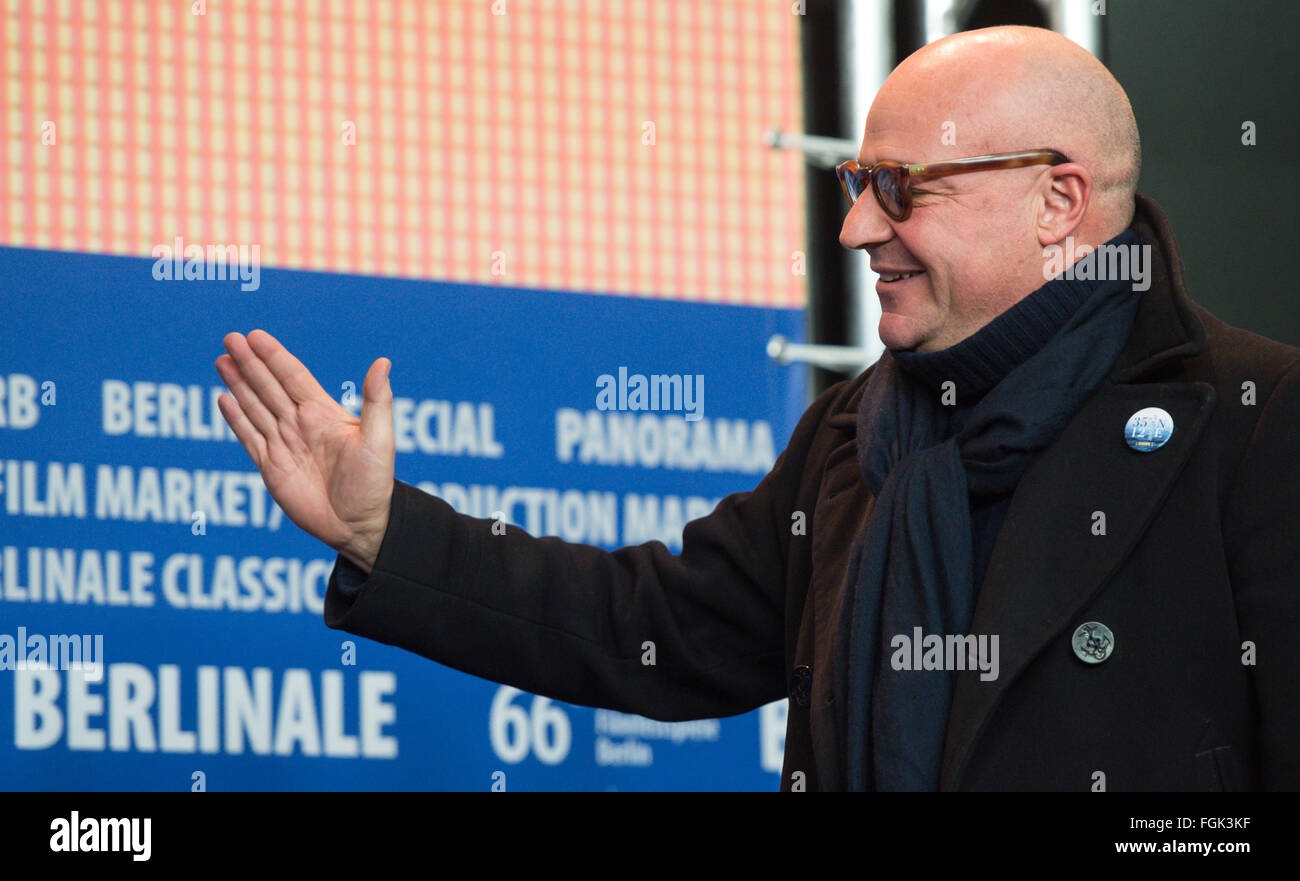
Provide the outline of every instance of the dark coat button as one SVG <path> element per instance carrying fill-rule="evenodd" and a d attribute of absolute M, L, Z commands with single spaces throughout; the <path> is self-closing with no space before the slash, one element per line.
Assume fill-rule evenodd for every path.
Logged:
<path fill-rule="evenodd" d="M 799 707 L 808 707 L 810 703 L 812 676 L 812 667 L 807 665 L 798 665 L 792 672 L 790 682 L 790 699 Z"/>
<path fill-rule="evenodd" d="M 1090 664 L 1098 664 L 1109 658 L 1113 653 L 1115 645 L 1115 637 L 1110 628 L 1099 622 L 1091 621 L 1079 626 L 1073 634 L 1072 645 L 1075 655 L 1081 660 Z"/>

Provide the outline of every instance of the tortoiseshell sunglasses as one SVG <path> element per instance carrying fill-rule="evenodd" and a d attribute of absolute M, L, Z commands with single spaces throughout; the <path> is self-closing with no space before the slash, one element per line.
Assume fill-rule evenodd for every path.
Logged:
<path fill-rule="evenodd" d="M 836 166 L 836 174 L 851 204 L 870 186 L 878 202 L 887 215 L 897 221 L 905 221 L 910 215 L 913 207 L 912 184 L 942 177 L 972 172 L 1015 168 L 1038 164 L 1057 165 L 1071 161 L 1066 156 L 1054 150 L 1043 149 L 1033 151 L 993 154 L 926 164 L 907 164 L 884 159 L 864 169 L 853 159 Z"/>

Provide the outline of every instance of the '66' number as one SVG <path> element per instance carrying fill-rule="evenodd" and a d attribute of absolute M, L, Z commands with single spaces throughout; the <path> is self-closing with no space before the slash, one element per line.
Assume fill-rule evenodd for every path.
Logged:
<path fill-rule="evenodd" d="M 526 758 L 530 749 L 543 764 L 552 765 L 562 762 L 570 751 L 572 737 L 570 721 L 565 713 L 548 698 L 535 695 L 528 710 L 512 702 L 524 692 L 516 688 L 502 685 L 498 690 L 491 704 L 489 725 L 491 745 L 500 760 L 510 764 L 517 764 Z"/>

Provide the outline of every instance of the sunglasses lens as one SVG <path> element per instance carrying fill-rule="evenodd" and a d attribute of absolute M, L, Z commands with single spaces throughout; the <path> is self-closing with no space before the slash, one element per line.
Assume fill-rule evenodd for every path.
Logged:
<path fill-rule="evenodd" d="M 865 182 L 862 178 L 863 170 L 850 166 L 849 162 L 836 168 L 837 175 L 847 197 L 851 203 L 855 203 L 863 191 Z"/>
<path fill-rule="evenodd" d="M 888 214 L 895 218 L 901 217 L 903 213 L 903 201 L 902 184 L 898 171 L 888 167 L 880 167 L 874 173 L 874 183 L 883 207 Z"/>

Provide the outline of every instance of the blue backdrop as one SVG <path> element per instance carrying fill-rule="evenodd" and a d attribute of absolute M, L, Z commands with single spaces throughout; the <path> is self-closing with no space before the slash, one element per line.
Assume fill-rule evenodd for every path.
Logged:
<path fill-rule="evenodd" d="M 221 385 L 213 367 L 226 331 L 262 328 L 274 334 L 312 370 L 326 389 L 349 405 L 374 357 L 391 357 L 393 390 L 408 418 L 396 473 L 481 517 L 512 487 L 511 522 L 609 548 L 659 537 L 678 550 L 682 514 L 697 514 L 728 493 L 753 488 L 784 445 L 805 405 L 806 371 L 772 364 L 763 352 L 770 334 L 802 339 L 803 312 L 263 269 L 257 290 L 243 290 L 239 281 L 155 281 L 152 260 L 0 248 L 0 655 L 0 789 L 469 789 L 777 789 L 785 710 L 780 703 L 741 717 L 671 725 L 546 700 L 461 674 L 409 653 L 325 628 L 319 609 L 335 554 L 282 517 L 214 407 Z M 687 421 L 687 436 L 715 440 L 711 456 L 656 466 L 652 450 L 630 460 L 582 456 L 610 414 L 596 412 L 597 377 L 628 373 L 704 376 L 703 428 Z M 102 638 L 102 672 L 39 668 L 38 648 L 74 634 Z M 681 415 L 650 414 L 650 447 Z M 453 424 L 464 443 L 460 453 L 447 452 Z"/>

